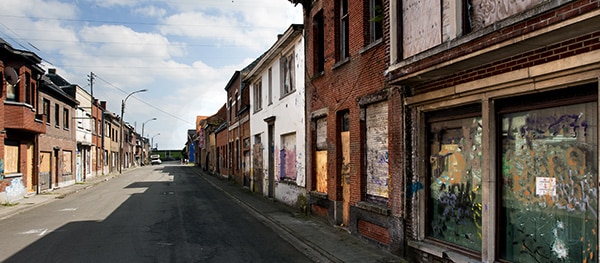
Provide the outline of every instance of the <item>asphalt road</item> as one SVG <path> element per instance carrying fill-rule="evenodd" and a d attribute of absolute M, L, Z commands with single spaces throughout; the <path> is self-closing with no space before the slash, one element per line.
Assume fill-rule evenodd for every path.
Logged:
<path fill-rule="evenodd" d="M 0 262 L 229 262 L 312 262 L 308 258 L 255 218 L 233 200 L 199 176 L 177 165 L 167 165 L 145 166 L 97 186 L 0 221 Z"/>

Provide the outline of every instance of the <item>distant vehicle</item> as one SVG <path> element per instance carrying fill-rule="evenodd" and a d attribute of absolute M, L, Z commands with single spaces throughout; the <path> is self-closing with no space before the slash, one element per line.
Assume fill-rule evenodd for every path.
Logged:
<path fill-rule="evenodd" d="M 158 165 L 162 163 L 161 158 L 160 160 L 160 155 L 151 155 L 150 157 L 151 161 L 151 165 L 156 165 L 154 164 Z"/>

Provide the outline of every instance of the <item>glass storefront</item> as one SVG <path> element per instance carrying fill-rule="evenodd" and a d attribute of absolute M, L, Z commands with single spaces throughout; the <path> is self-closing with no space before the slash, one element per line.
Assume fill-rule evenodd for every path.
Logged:
<path fill-rule="evenodd" d="M 597 260 L 597 231 L 598 219 L 597 186 L 598 178 L 597 133 L 597 102 L 591 102 L 565 106 L 537 109 L 505 114 L 501 116 L 501 134 L 502 138 L 501 169 L 502 176 L 500 213 L 501 217 L 499 236 L 500 246 L 500 257 L 513 262 L 592 262 Z"/>
<path fill-rule="evenodd" d="M 481 167 L 482 155 L 482 128 L 481 117 L 468 117 L 466 118 L 429 122 L 429 158 L 430 162 L 429 195 L 429 214 L 430 224 L 428 234 L 432 238 L 476 251 L 481 251 L 482 241 L 482 194 L 481 181 L 482 171 Z"/>

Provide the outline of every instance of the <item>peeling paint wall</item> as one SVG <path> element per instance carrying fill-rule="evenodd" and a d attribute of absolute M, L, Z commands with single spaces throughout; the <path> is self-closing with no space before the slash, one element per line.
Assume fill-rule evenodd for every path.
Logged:
<path fill-rule="evenodd" d="M 389 173 L 388 160 L 388 103 L 387 101 L 377 103 L 367 106 L 366 111 L 366 143 L 367 181 L 366 189 L 368 197 L 379 198 L 388 198 Z"/>
<path fill-rule="evenodd" d="M 258 143 L 253 145 L 253 154 L 252 167 L 251 171 L 254 182 L 253 188 L 256 192 L 263 193 L 263 181 L 265 177 L 263 171 L 263 145 L 260 143 Z"/>
<path fill-rule="evenodd" d="M 290 184 L 283 182 L 275 182 L 276 190 L 274 193 L 275 199 L 286 204 L 290 206 L 294 206 L 298 200 L 299 196 L 306 196 L 306 189 L 295 186 L 297 185 Z"/>
<path fill-rule="evenodd" d="M 297 159 L 296 144 L 296 133 L 292 134 L 284 135 L 281 138 L 282 144 L 282 148 L 280 151 L 280 158 L 279 156 L 280 166 L 279 174 L 281 180 L 287 179 L 290 180 L 295 181 L 297 177 L 297 167 L 302 161 Z"/>

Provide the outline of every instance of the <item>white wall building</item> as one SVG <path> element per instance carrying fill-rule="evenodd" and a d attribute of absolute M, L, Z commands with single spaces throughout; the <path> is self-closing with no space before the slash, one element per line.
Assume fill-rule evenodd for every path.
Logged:
<path fill-rule="evenodd" d="M 300 198 L 306 197 L 305 130 L 304 51 L 303 26 L 294 24 L 290 26 L 271 48 L 267 51 L 252 70 L 246 76 L 243 82 L 251 84 L 250 94 L 251 104 L 250 130 L 252 141 L 252 184 L 254 189 L 289 205 L 295 205 Z"/>
<path fill-rule="evenodd" d="M 80 103 L 76 111 L 76 137 L 77 145 L 76 168 L 76 182 L 83 182 L 87 178 L 92 178 L 92 155 L 91 151 L 92 143 L 92 96 L 83 88 L 77 85 L 76 88 L 76 100 Z"/>

